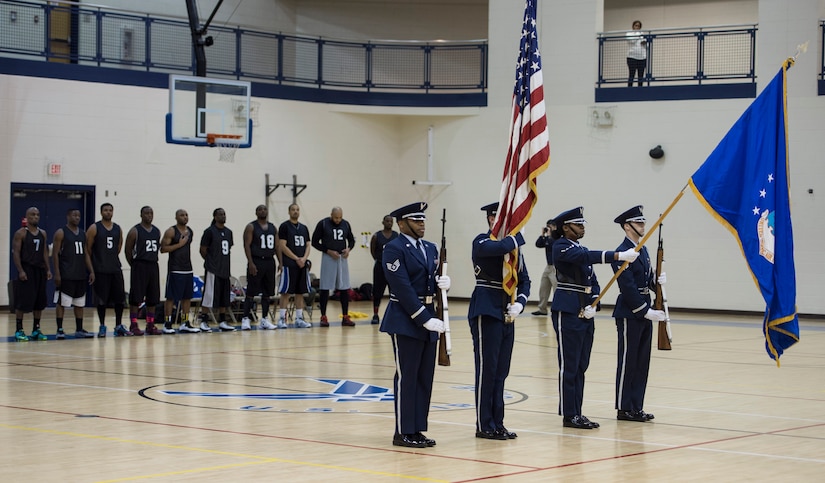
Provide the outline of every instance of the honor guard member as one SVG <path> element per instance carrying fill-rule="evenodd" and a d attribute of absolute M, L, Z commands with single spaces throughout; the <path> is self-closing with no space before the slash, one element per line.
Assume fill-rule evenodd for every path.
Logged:
<path fill-rule="evenodd" d="M 582 414 L 582 409 L 585 374 L 589 364 L 594 335 L 594 325 L 593 321 L 596 311 L 591 305 L 601 292 L 592 264 L 597 263 L 610 263 L 615 260 L 634 261 L 639 255 L 631 249 L 622 252 L 589 250 L 578 242 L 585 234 L 585 222 L 582 206 L 559 214 L 555 219 L 559 238 L 553 245 L 553 259 L 557 274 L 558 284 L 551 306 L 551 316 L 557 339 L 559 371 L 559 414 L 563 416 L 563 426 L 580 429 L 593 429 L 599 427 L 599 423 L 591 421 Z"/>
<path fill-rule="evenodd" d="M 393 384 L 395 399 L 395 432 L 392 445 L 417 448 L 433 447 L 437 443 L 421 434 L 426 431 L 436 362 L 438 334 L 445 331 L 445 323 L 436 317 L 433 302 L 436 287 L 445 290 L 449 290 L 450 280 L 448 276 L 437 277 L 439 259 L 436 245 L 422 239 L 425 231 L 425 213 L 428 203 L 420 202 L 408 205 L 393 211 L 390 216 L 396 219 L 401 235 L 385 245 L 382 260 L 385 275 L 390 287 L 390 299 L 380 326 L 380 331 L 388 333 L 392 339 L 396 369 Z"/>
<path fill-rule="evenodd" d="M 650 291 L 655 288 L 655 277 L 647 248 L 643 246 L 639 251 L 639 258 L 630 264 L 618 277 L 617 282 L 620 290 L 613 313 L 615 319 L 618 336 L 618 347 L 615 406 L 618 420 L 645 422 L 654 418 L 653 414 L 642 411 L 649 370 L 653 330 L 652 321 L 665 320 L 665 312 L 652 309 Z M 625 232 L 625 238 L 616 250 L 620 252 L 635 248 L 639 241 L 645 235 L 645 219 L 642 206 L 635 206 L 615 218 L 614 222 L 619 224 Z M 615 274 L 621 266 L 622 262 L 612 262 L 612 267 Z M 665 282 L 665 274 L 661 274 L 659 283 Z"/>
<path fill-rule="evenodd" d="M 484 206 L 480 209 L 486 212 L 488 231 L 479 235 L 473 240 L 472 259 L 476 280 L 476 284 L 470 302 L 468 318 L 474 346 L 476 414 L 476 438 L 504 440 L 517 438 L 517 434 L 506 429 L 503 423 L 504 415 L 504 383 L 509 373 L 514 342 L 514 320 L 522 311 L 527 302 L 531 284 L 522 255 L 519 249 L 517 297 L 512 303 L 511 298 L 502 288 L 504 256 L 526 243 L 521 234 L 508 236 L 501 240 L 492 240 L 490 229 L 494 222 L 499 202 Z"/>
<path fill-rule="evenodd" d="M 59 295 L 55 296 L 57 305 L 55 312 L 57 328 L 57 339 L 64 339 L 63 320 L 65 308 L 72 307 L 75 320 L 75 338 L 94 338 L 94 334 L 85 330 L 83 326 L 83 314 L 86 301 L 87 286 L 94 282 L 95 277 L 90 259 L 86 257 L 86 232 L 79 227 L 81 216 L 80 209 L 72 208 L 67 211 L 67 224 L 55 232 L 53 243 L 53 251 L 54 279 L 56 290 Z"/>

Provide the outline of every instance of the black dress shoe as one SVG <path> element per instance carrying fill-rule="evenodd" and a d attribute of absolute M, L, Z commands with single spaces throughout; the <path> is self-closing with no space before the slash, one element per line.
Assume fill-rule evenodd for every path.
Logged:
<path fill-rule="evenodd" d="M 655 416 L 651 413 L 647 413 L 642 410 L 639 410 L 639 413 L 643 415 L 647 420 L 651 420 L 655 419 Z"/>
<path fill-rule="evenodd" d="M 645 422 L 648 420 L 642 412 L 638 411 L 631 411 L 617 410 L 617 419 L 619 420 L 626 421 Z"/>
<path fill-rule="evenodd" d="M 475 437 L 478 438 L 496 440 L 507 440 L 508 438 L 507 434 L 500 433 L 497 431 L 476 431 Z"/>
<path fill-rule="evenodd" d="M 532 312 L 532 315 L 537 316 L 547 316 L 548 314 L 547 312 L 543 312 L 539 310 Z"/>
<path fill-rule="evenodd" d="M 419 441 L 414 435 L 396 434 L 393 438 L 393 445 L 414 448 L 423 448 L 427 447 L 427 443 L 423 441 Z"/>
<path fill-rule="evenodd" d="M 413 435 L 413 437 L 418 441 L 424 442 L 428 447 L 436 446 L 436 441 L 425 436 L 420 432 L 418 432 Z"/>
<path fill-rule="evenodd" d="M 582 415 L 579 417 L 586 423 L 590 425 L 591 425 L 591 427 L 595 429 L 600 427 L 600 424 L 597 422 L 592 421 L 587 418 L 586 416 Z"/>
<path fill-rule="evenodd" d="M 497 433 L 505 435 L 508 439 L 514 439 L 518 437 L 518 435 L 514 432 L 512 432 L 503 427 L 496 429 Z"/>
<path fill-rule="evenodd" d="M 593 423 L 586 419 L 582 416 L 577 415 L 572 417 L 564 417 L 563 422 L 563 426 L 566 427 L 580 429 L 593 429 L 599 426 L 593 426 Z"/>

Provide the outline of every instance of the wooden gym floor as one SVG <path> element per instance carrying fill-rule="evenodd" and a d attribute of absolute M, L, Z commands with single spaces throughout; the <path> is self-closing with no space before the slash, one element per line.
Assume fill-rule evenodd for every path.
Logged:
<path fill-rule="evenodd" d="M 549 317 L 519 316 L 512 370 L 506 384 L 509 402 L 505 423 L 520 436 L 507 442 L 474 438 L 472 343 L 465 317 L 466 303 L 452 304 L 453 365 L 437 368 L 428 436 L 437 440 L 437 447 L 420 450 L 392 447 L 393 409 L 386 390 L 392 386 L 393 360 L 389 338 L 363 318 L 355 328 L 317 328 L 318 311 L 311 329 L 112 338 L 103 339 L 0 343 L 0 436 L 3 482 L 223 481 L 498 481 L 517 482 L 562 481 L 824 481 L 825 461 L 825 323 L 802 320 L 802 341 L 787 351 L 779 369 L 764 351 L 759 317 L 673 314 L 673 351 L 654 351 L 645 409 L 657 417 L 649 423 L 617 422 L 613 403 L 616 333 L 608 311 L 599 313 L 591 366 L 587 374 L 584 413 L 602 426 L 592 431 L 563 428 L 558 414 L 556 345 Z M 54 311 L 45 311 L 43 332 L 54 335 Z M 97 332 L 96 316 L 87 310 L 86 329 Z M 14 333 L 14 316 L 4 315 L 7 335 Z M 371 314 L 369 303 L 358 302 L 351 309 Z M 341 307 L 333 301 L 329 310 L 336 320 Z M 32 317 L 28 313 L 24 329 L 30 333 Z"/>

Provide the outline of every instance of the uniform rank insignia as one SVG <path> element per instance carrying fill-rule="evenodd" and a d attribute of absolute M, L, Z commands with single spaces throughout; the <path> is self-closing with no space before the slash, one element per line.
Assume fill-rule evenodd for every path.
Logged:
<path fill-rule="evenodd" d="M 398 259 L 391 263 L 387 263 L 387 269 L 392 272 L 395 272 L 399 269 L 400 265 L 400 259 L 399 261 Z"/>

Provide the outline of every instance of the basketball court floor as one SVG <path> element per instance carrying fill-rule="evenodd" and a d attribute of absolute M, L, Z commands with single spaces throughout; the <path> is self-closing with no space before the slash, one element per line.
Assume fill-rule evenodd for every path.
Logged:
<path fill-rule="evenodd" d="M 465 316 L 467 304 L 455 302 L 451 308 L 453 349 L 450 367 L 437 367 L 428 436 L 438 441 L 434 448 L 410 449 L 392 446 L 393 410 L 391 399 L 393 360 L 389 338 L 363 318 L 351 329 L 334 322 L 330 328 L 315 328 L 265 331 L 13 343 L 0 342 L 0 437 L 3 482 L 234 481 L 459 481 L 546 482 L 550 481 L 823 481 L 825 470 L 825 324 L 820 320 L 802 320 L 802 341 L 785 353 L 780 369 L 765 353 L 759 318 L 673 313 L 673 351 L 654 351 L 645 409 L 656 417 L 649 423 L 617 421 L 613 401 L 616 360 L 616 330 L 608 311 L 596 316 L 596 338 L 585 390 L 584 414 L 602 426 L 592 431 L 563 428 L 558 413 L 558 380 L 555 339 L 549 317 L 518 317 L 512 371 L 506 383 L 508 403 L 505 424 L 520 436 L 515 440 L 495 441 L 474 438 L 472 344 Z M 43 324 L 46 334 L 54 334 L 54 311 L 46 311 Z M 97 331 L 96 318 L 87 310 L 86 329 Z M 350 309 L 371 314 L 369 303 L 358 302 Z M 4 313 L 7 334 L 13 334 L 14 317 Z M 338 319 L 340 305 L 330 303 L 330 320 Z M 31 327 L 30 314 L 24 322 L 27 334 Z"/>

